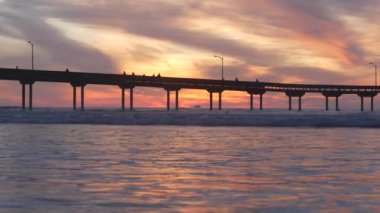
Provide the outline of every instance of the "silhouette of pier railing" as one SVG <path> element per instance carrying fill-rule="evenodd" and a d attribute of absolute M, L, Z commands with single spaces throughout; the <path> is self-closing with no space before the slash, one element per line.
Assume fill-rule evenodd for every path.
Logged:
<path fill-rule="evenodd" d="M 374 98 L 380 91 L 380 87 L 372 86 L 332 85 L 300 84 L 273 83 L 253 81 L 255 82 L 243 81 L 201 79 L 189 78 L 157 77 L 136 75 L 110 74 L 75 72 L 61 71 L 32 70 L 0 68 L 0 80 L 6 80 L 19 81 L 22 86 L 22 108 L 25 109 L 26 105 L 26 92 L 25 86 L 29 84 L 29 109 L 32 110 L 33 106 L 33 83 L 38 82 L 70 83 L 73 88 L 73 109 L 77 110 L 77 88 L 80 87 L 81 106 L 81 110 L 84 111 L 84 104 L 85 86 L 90 84 L 99 85 L 110 85 L 117 86 L 121 89 L 122 99 L 122 110 L 125 110 L 125 90 L 129 88 L 130 98 L 130 110 L 133 110 L 133 95 L 135 87 L 149 87 L 162 88 L 167 91 L 167 109 L 170 110 L 170 96 L 171 92 L 175 92 L 175 110 L 179 110 L 179 91 L 182 89 L 196 89 L 209 91 L 210 97 L 210 110 L 213 110 L 213 94 L 218 92 L 219 98 L 219 104 L 218 109 L 222 110 L 222 93 L 225 91 L 240 91 L 247 92 L 250 96 L 250 109 L 253 110 L 253 99 L 254 95 L 259 95 L 260 109 L 263 110 L 263 97 L 266 92 L 284 92 L 289 98 L 289 110 L 292 110 L 292 98 L 298 98 L 298 110 L 302 110 L 302 97 L 307 93 L 320 93 L 325 97 L 326 103 L 326 110 L 329 110 L 329 98 L 335 98 L 336 104 L 336 110 L 339 111 L 339 97 L 345 94 L 357 94 L 361 99 L 361 111 L 364 111 L 364 98 L 371 98 L 371 111 L 374 111 Z"/>

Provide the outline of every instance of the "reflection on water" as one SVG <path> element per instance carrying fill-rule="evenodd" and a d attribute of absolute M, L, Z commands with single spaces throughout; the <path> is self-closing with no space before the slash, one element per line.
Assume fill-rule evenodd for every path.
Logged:
<path fill-rule="evenodd" d="M 332 210 L 336 211 L 369 211 L 380 212 L 380 142 L 376 129 L 308 129 L 286 128 L 177 127 L 171 126 L 103 126 L 79 125 L 0 125 L 0 212 L 18 212 L 27 210 L 39 212 L 62 211 L 86 212 L 91 211 L 192 211 L 270 211 L 295 212 Z"/>

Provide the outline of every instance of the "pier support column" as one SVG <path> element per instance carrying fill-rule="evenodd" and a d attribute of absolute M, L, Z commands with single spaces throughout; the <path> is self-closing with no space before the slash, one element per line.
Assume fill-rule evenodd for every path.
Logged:
<path fill-rule="evenodd" d="M 21 98 L 22 110 L 26 110 L 26 85 L 29 85 L 29 107 L 28 107 L 30 111 L 33 109 L 33 87 L 34 81 L 25 81 L 21 80 L 20 83 L 22 87 L 21 90 L 22 96 Z"/>
<path fill-rule="evenodd" d="M 208 92 L 210 93 L 210 102 L 209 107 L 210 105 L 210 111 L 213 111 L 213 93 L 212 92 Z"/>
<path fill-rule="evenodd" d="M 29 86 L 29 110 L 31 111 L 33 108 L 33 83 L 30 83 Z"/>
<path fill-rule="evenodd" d="M 130 111 L 133 111 L 134 109 L 134 96 L 133 98 L 134 94 L 134 90 L 131 86 L 130 91 Z"/>
<path fill-rule="evenodd" d="M 164 87 L 163 89 L 166 91 L 167 95 L 167 111 L 171 111 L 171 97 L 170 99 L 171 92 L 175 92 L 175 104 L 174 102 L 175 107 L 175 111 L 179 111 L 179 90 L 182 88 L 176 87 Z"/>
<path fill-rule="evenodd" d="M 123 88 L 125 87 L 121 88 L 122 95 L 121 102 L 122 102 L 121 105 L 122 111 L 125 111 L 125 88 Z"/>
<path fill-rule="evenodd" d="M 251 90 L 247 90 L 247 91 L 250 96 L 250 110 L 253 111 L 254 109 L 254 95 L 258 95 L 260 96 L 259 98 L 259 102 L 258 107 L 260 110 L 261 112 L 263 109 L 263 95 L 265 94 L 265 90 L 259 89 L 249 89 Z"/>
<path fill-rule="evenodd" d="M 293 110 L 292 109 L 292 98 L 294 97 L 298 97 L 298 111 L 302 111 L 302 98 L 305 94 L 305 91 L 295 91 L 290 90 L 285 92 L 285 94 L 288 96 L 289 100 L 289 111 Z"/>
<path fill-rule="evenodd" d="M 340 111 L 339 104 L 339 97 L 343 95 L 343 93 L 339 91 L 326 91 L 322 92 L 322 94 L 325 98 L 326 100 L 326 111 L 329 111 L 329 99 L 330 97 L 335 98 L 335 109 L 336 111 Z"/>
<path fill-rule="evenodd" d="M 363 92 L 359 92 L 356 94 L 360 97 L 361 101 L 361 111 L 364 111 L 364 98 L 371 98 L 371 111 L 374 111 L 374 97 L 377 96 L 378 93 L 373 91 L 365 91 Z"/>
<path fill-rule="evenodd" d="M 81 88 L 81 111 L 84 111 L 84 87 L 86 86 L 82 85 Z"/>
<path fill-rule="evenodd" d="M 170 111 L 170 90 L 167 90 L 167 111 Z"/>
<path fill-rule="evenodd" d="M 336 96 L 336 111 L 340 111 L 339 106 L 339 98 L 340 97 Z"/>
<path fill-rule="evenodd" d="M 298 111 L 302 111 L 302 96 L 299 96 L 298 99 L 299 104 L 298 102 L 299 105 L 298 108 Z"/>
<path fill-rule="evenodd" d="M 76 98 L 77 100 L 76 93 L 77 93 L 76 90 L 76 86 L 72 86 L 73 88 L 73 109 L 75 112 L 77 108 L 76 105 Z"/>
<path fill-rule="evenodd" d="M 178 111 L 179 111 L 179 90 L 176 90 L 175 93 L 176 97 L 175 110 Z"/>
<path fill-rule="evenodd" d="M 363 96 L 359 97 L 361 98 L 361 110 L 363 113 L 364 109 L 364 97 Z"/>
<path fill-rule="evenodd" d="M 25 104 L 26 106 L 25 102 L 26 98 L 25 89 L 25 83 L 21 83 L 22 85 L 22 110 L 25 110 Z"/>
<path fill-rule="evenodd" d="M 219 107 L 218 108 L 220 112 L 222 109 L 222 92 L 219 92 Z"/>
<path fill-rule="evenodd" d="M 253 103 L 253 94 L 250 94 L 250 109 L 252 112 L 254 108 Z"/>

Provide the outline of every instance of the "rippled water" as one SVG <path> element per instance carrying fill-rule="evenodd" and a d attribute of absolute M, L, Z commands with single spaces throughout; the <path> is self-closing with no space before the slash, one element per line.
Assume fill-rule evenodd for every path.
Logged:
<path fill-rule="evenodd" d="M 236 211 L 303 212 L 328 210 L 341 211 L 380 212 L 380 141 L 377 129 L 251 128 L 216 127 L 137 126 L 53 125 L 0 125 L 0 212 L 64 212 L 177 211 L 201 212 L 206 211 Z"/>

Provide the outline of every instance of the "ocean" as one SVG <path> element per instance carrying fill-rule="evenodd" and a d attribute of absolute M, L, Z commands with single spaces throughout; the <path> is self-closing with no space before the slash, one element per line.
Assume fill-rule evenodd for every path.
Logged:
<path fill-rule="evenodd" d="M 378 130 L 367 128 L 234 127 L 170 126 L 75 125 L 71 124 L 0 124 L 0 212 L 191 212 L 311 212 L 320 211 L 343 212 L 347 211 L 366 212 L 380 212 L 380 141 Z"/>

